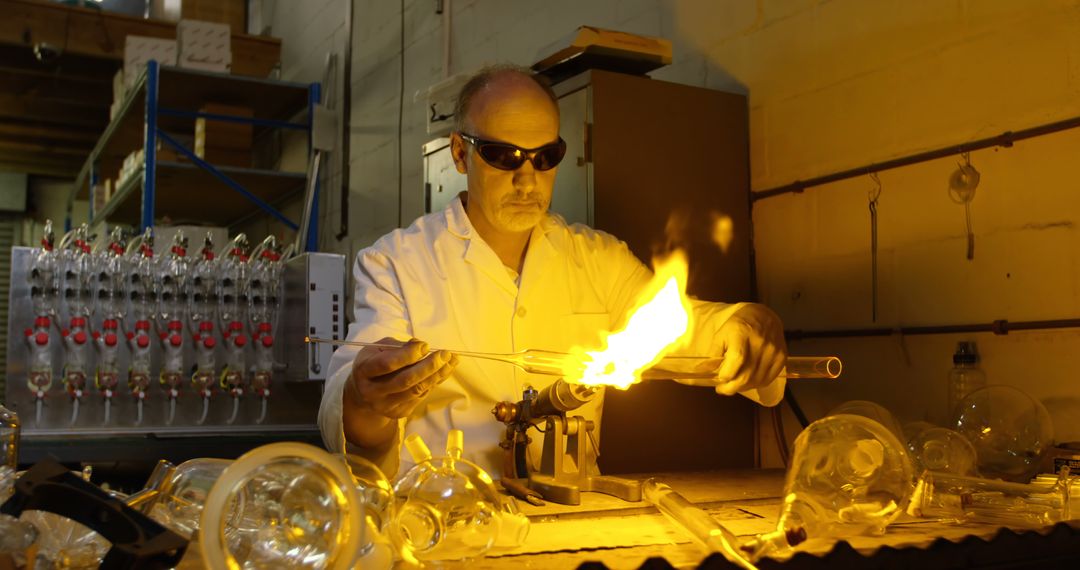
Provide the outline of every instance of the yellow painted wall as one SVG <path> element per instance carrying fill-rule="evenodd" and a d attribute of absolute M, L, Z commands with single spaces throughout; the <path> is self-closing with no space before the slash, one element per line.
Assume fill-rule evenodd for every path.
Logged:
<path fill-rule="evenodd" d="M 1080 4 L 1071 1 L 826 1 L 745 3 L 742 24 L 719 36 L 699 22 L 710 18 L 707 6 L 739 3 L 690 2 L 679 11 L 687 32 L 697 37 L 707 60 L 746 87 L 751 99 L 751 161 L 753 190 L 759 191 L 795 181 L 1080 115 Z M 880 173 L 883 189 L 879 203 L 878 320 L 871 321 L 871 268 L 868 196 L 874 183 L 866 176 L 756 203 L 753 213 L 761 298 L 782 315 L 788 328 L 811 329 L 980 323 L 1071 318 L 1080 316 L 1080 188 L 1075 181 L 1080 129 L 1018 143 L 1014 148 L 977 151 L 970 158 L 983 176 L 972 205 L 976 258 L 967 261 L 964 208 L 950 200 L 946 187 L 958 157 Z M 1015 333 L 819 340 L 791 342 L 792 354 L 838 354 L 845 360 L 845 374 L 840 382 L 802 382 L 793 389 L 812 420 L 846 399 L 872 399 L 892 409 L 903 420 L 946 421 L 945 384 L 956 340 L 976 339 L 991 383 L 1015 384 L 1043 401 L 1052 412 L 1060 440 L 1080 440 L 1080 386 L 1072 363 L 1080 348 L 1080 331 Z M 789 438 L 799 430 L 787 415 Z M 764 443 L 767 460 L 774 457 L 768 440 Z"/>

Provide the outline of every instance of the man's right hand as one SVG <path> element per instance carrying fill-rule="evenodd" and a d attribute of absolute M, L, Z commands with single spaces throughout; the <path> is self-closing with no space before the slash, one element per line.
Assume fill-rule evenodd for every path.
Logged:
<path fill-rule="evenodd" d="M 346 438 L 352 443 L 364 447 L 378 447 L 387 443 L 395 434 L 397 419 L 408 417 L 434 387 L 449 377 L 459 360 L 449 351 L 428 352 L 428 343 L 414 339 L 406 343 L 384 337 L 379 344 L 402 344 L 399 348 L 364 347 L 357 355 L 343 392 L 343 425 Z"/>

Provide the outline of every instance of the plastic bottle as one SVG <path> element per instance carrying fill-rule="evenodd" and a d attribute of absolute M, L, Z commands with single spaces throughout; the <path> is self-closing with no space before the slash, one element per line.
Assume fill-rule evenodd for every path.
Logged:
<path fill-rule="evenodd" d="M 949 372 L 947 395 L 948 414 L 951 420 L 955 418 L 957 404 L 970 393 L 987 385 L 987 379 L 985 374 L 978 365 L 979 360 L 976 346 L 974 341 L 959 341 L 953 357 L 954 368 Z"/>

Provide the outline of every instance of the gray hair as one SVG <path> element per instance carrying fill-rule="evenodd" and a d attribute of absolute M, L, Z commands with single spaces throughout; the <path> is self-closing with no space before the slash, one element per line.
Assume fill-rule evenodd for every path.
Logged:
<path fill-rule="evenodd" d="M 496 64 L 482 68 L 467 81 L 459 93 L 454 109 L 454 129 L 461 132 L 464 128 L 466 116 L 473 100 L 480 91 L 492 83 L 500 76 L 506 74 L 514 74 L 526 77 L 534 81 L 550 99 L 558 110 L 558 99 L 547 77 L 535 73 L 527 67 L 511 64 Z"/>

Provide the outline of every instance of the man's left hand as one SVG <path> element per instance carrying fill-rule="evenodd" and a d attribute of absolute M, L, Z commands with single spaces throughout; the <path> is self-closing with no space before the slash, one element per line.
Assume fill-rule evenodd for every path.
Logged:
<path fill-rule="evenodd" d="M 714 342 L 715 355 L 723 359 L 717 373 L 716 393 L 730 395 L 747 390 L 763 388 L 776 380 L 786 366 L 787 351 L 782 322 L 775 312 L 762 304 L 748 304 L 740 309 L 723 324 L 718 332 Z"/>

